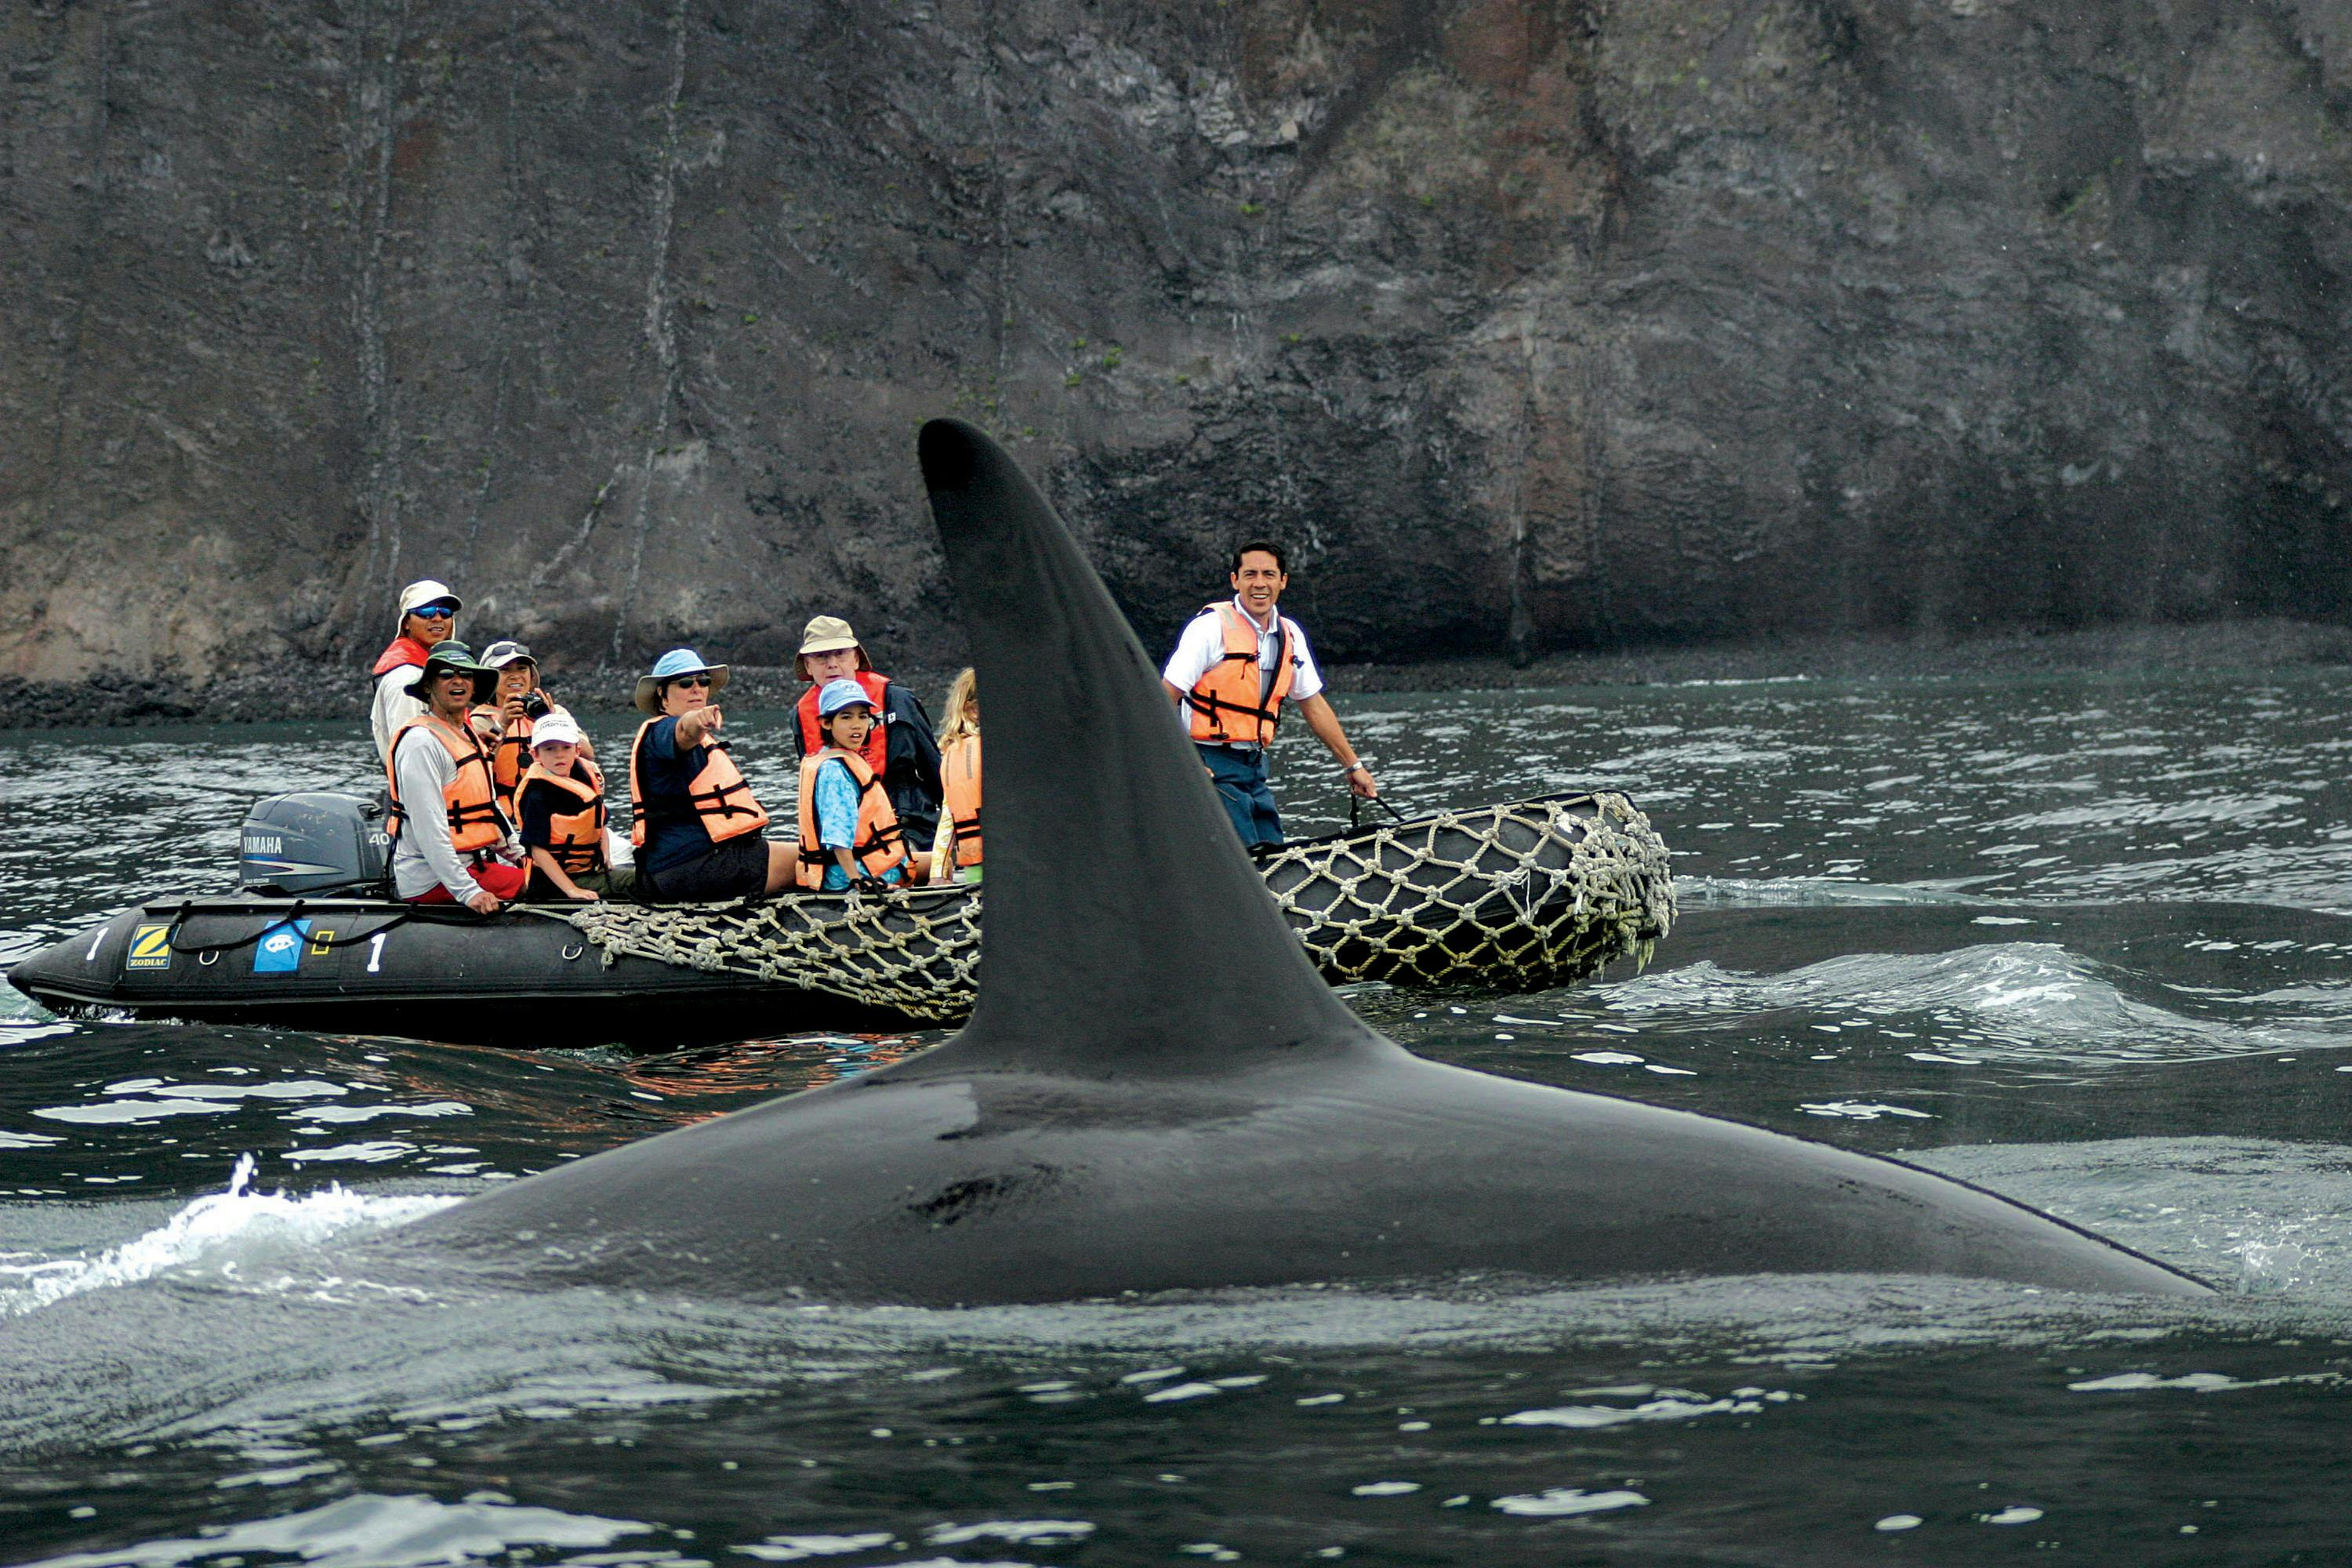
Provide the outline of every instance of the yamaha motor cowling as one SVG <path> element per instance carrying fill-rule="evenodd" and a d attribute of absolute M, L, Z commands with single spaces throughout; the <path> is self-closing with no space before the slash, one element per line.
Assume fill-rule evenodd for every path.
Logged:
<path fill-rule="evenodd" d="M 256 803 L 242 826 L 239 867 L 240 885 L 247 891 L 277 897 L 332 892 L 380 894 L 385 885 L 390 843 L 381 802 L 341 793 L 304 792 L 268 796 Z"/>

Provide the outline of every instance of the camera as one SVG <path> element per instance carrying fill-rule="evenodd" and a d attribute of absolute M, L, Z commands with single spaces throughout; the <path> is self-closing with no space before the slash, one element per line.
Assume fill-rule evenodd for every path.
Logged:
<path fill-rule="evenodd" d="M 540 690 L 534 689 L 521 695 L 520 703 L 523 715 L 534 721 L 547 714 L 552 706 Z"/>

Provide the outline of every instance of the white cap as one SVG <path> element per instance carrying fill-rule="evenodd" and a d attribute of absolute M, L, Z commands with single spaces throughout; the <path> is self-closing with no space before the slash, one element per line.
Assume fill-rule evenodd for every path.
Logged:
<path fill-rule="evenodd" d="M 558 742 L 577 745 L 583 742 L 583 732 L 572 720 L 562 713 L 552 713 L 535 721 L 530 737 L 530 745 L 534 751 L 541 746 Z"/>
<path fill-rule="evenodd" d="M 446 599 L 461 611 L 464 602 L 444 584 L 436 580 L 425 579 L 413 583 L 403 589 L 399 597 L 395 626 L 396 632 L 403 628 L 407 616 L 420 606 Z"/>

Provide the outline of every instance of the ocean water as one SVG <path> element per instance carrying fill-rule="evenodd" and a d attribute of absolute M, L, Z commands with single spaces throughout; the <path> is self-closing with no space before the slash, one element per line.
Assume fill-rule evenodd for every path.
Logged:
<path fill-rule="evenodd" d="M 368 1240 L 491 1183 L 897 1058 L 942 1037 L 806 1035 L 630 1051 L 562 1016 L 503 1051 L 364 1037 L 52 1018 L 12 991 L 0 997 L 0 1563 L 100 1565 L 824 1564 L 1462 1563 L 2345 1563 L 2352 1548 L 2352 789 L 2344 780 L 2350 672 L 1748 684 L 1351 699 L 1342 715 L 1395 795 L 1421 806 L 1604 784 L 1631 792 L 1677 851 L 1684 918 L 1650 963 L 1542 994 L 1358 993 L 1351 1004 L 1416 1052 L 1481 1069 L 1725 1115 L 1968 1177 L 2203 1275 L 2221 1293 L 2186 1307 L 1918 1279 L 1740 1279 L 1565 1290 L 1533 1282 L 1257 1291 L 976 1311 L 754 1307 L 678 1293 L 511 1292 L 453 1273 L 372 1278 Z M 0 963 L 150 893 L 223 888 L 247 798 L 369 775 L 357 725 L 0 735 Z M 1297 752 L 1276 784 L 1300 831 L 1338 821 L 1330 768 Z M 784 781 L 789 743 L 771 716 L 742 713 L 738 752 L 755 781 Z"/>

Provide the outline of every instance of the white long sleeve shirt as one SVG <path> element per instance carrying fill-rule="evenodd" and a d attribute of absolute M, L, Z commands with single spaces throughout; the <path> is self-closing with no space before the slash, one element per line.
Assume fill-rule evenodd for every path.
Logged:
<path fill-rule="evenodd" d="M 409 719 L 425 716 L 429 710 L 427 703 L 409 694 L 409 687 L 415 683 L 420 672 L 416 666 L 404 665 L 394 668 L 375 679 L 371 715 L 372 732 L 381 759 L 388 761 L 394 735 Z"/>
<path fill-rule="evenodd" d="M 461 903 L 479 890 L 467 868 L 467 860 L 455 850 L 451 841 L 445 802 L 446 790 L 456 781 L 457 765 L 445 746 L 419 728 L 404 736 L 392 763 L 399 796 L 408 814 L 400 829 L 390 865 L 396 896 L 405 900 L 428 892 L 437 882 Z M 513 863 L 520 859 L 511 831 L 496 853 Z"/>

